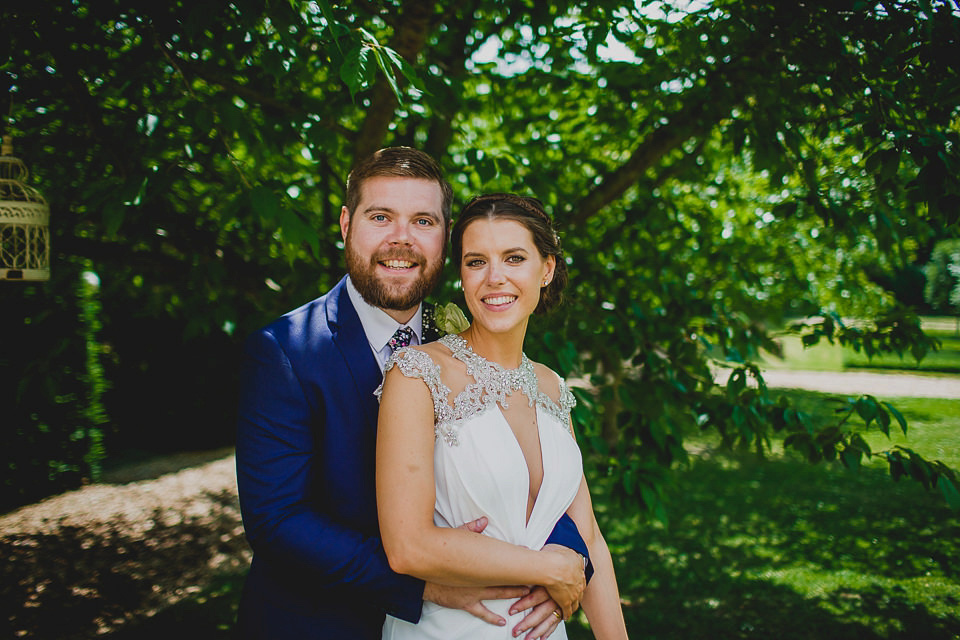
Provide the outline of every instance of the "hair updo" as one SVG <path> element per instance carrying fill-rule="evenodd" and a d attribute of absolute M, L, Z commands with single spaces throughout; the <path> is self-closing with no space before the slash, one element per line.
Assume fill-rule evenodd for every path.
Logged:
<path fill-rule="evenodd" d="M 551 255 L 555 257 L 556 263 L 553 278 L 547 286 L 541 288 L 540 299 L 534 313 L 542 314 L 559 305 L 568 277 L 559 239 L 554 230 L 552 222 L 545 210 L 541 201 L 537 198 L 506 193 L 493 193 L 475 197 L 466 204 L 457 218 L 452 230 L 452 255 L 459 262 L 462 257 L 462 240 L 465 230 L 470 223 L 478 219 L 496 220 L 501 219 L 518 222 L 530 231 L 535 246 L 543 259 Z"/>

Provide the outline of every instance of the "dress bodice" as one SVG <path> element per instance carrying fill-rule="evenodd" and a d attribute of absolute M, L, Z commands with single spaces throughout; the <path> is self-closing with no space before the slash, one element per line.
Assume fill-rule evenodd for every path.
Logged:
<path fill-rule="evenodd" d="M 422 379 L 430 391 L 434 409 L 434 471 L 436 495 L 434 521 L 437 526 L 455 527 L 485 515 L 489 522 L 483 534 L 532 549 L 540 549 L 565 511 L 569 508 L 580 486 L 582 467 L 580 453 L 570 429 L 570 410 L 576 401 L 563 381 L 544 368 L 551 379 L 539 380 L 533 364 L 524 355 L 519 368 L 508 370 L 477 355 L 462 337 L 450 334 L 440 340 L 453 357 L 443 359 L 446 370 L 422 349 L 399 349 L 387 362 L 386 371 L 398 366 L 403 375 Z M 466 613 L 426 603 L 419 626 L 388 618 L 384 638 L 511 638 L 510 631 L 520 618 L 507 615 L 510 600 L 486 603 L 508 619 L 507 627 L 494 627 Z M 544 476 L 528 519 L 527 514 L 530 478 L 524 454 L 504 413 L 509 404 L 525 398 L 535 412 Z M 544 389 L 552 383 L 560 386 L 556 402 Z M 564 638 L 560 629 L 553 637 Z"/>

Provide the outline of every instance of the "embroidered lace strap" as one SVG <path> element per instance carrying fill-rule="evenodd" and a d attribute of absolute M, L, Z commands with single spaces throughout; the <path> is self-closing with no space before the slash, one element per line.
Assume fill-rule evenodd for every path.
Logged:
<path fill-rule="evenodd" d="M 565 430 L 569 432 L 572 437 L 575 437 L 572 429 L 570 417 L 571 410 L 576 404 L 576 398 L 569 389 L 564 379 L 558 376 L 558 382 L 560 395 L 556 403 L 547 394 L 538 391 L 538 397 L 537 402 L 538 406 L 555 417 L 555 418 Z"/>
<path fill-rule="evenodd" d="M 561 410 L 568 414 L 577 403 L 576 397 L 574 396 L 563 378 L 559 378 L 559 387 L 560 391 L 559 404 Z"/>
<path fill-rule="evenodd" d="M 385 375 L 396 365 L 405 377 L 422 379 L 430 391 L 434 407 L 435 423 L 445 419 L 450 410 L 447 400 L 450 390 L 440 379 L 440 368 L 427 353 L 407 347 L 399 349 L 392 354 L 385 364 Z M 382 383 L 375 392 L 378 399 L 382 396 Z"/>

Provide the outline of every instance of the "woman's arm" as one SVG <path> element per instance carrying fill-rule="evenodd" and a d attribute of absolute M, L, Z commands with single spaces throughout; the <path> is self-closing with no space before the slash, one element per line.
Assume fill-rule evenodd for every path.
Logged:
<path fill-rule="evenodd" d="M 567 616 L 574 610 L 584 586 L 583 563 L 574 551 L 535 551 L 460 529 L 437 527 L 433 520 L 435 493 L 433 458 L 434 450 L 434 410 L 430 392 L 420 379 L 406 377 L 395 367 L 386 374 L 381 401 L 377 443 L 377 502 L 382 541 L 391 568 L 396 572 L 410 575 L 432 582 L 456 586 L 524 585 L 539 584 L 545 587 Z"/>
<path fill-rule="evenodd" d="M 587 617 L 596 640 L 627 639 L 627 634 L 611 555 L 598 526 L 593 509 L 588 487 L 584 477 L 576 497 L 567 512 L 577 525 L 588 547 L 594 568 L 594 574 L 584 593 L 580 603 Z"/>

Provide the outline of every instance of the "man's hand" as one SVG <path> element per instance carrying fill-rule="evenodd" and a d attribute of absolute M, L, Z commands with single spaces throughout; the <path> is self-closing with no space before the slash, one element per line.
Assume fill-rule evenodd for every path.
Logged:
<path fill-rule="evenodd" d="M 488 519 L 482 516 L 476 520 L 462 524 L 458 528 L 467 530 L 476 533 L 481 533 L 486 527 L 488 523 Z"/>
<path fill-rule="evenodd" d="M 525 632 L 529 631 L 524 640 L 544 639 L 548 637 L 554 632 L 561 621 L 559 605 L 552 599 L 544 587 L 537 586 L 526 596 L 517 601 L 510 609 L 511 615 L 530 609 L 530 612 L 513 628 L 513 636 L 516 637 Z"/>
<path fill-rule="evenodd" d="M 520 598 L 527 595 L 531 590 L 526 587 L 456 587 L 436 584 L 427 582 L 425 586 L 423 599 L 450 608 L 463 610 L 493 625 L 502 626 L 506 625 L 506 620 L 490 610 L 481 602 L 485 600 L 506 599 Z"/>
<path fill-rule="evenodd" d="M 555 555 L 560 562 L 557 566 L 557 579 L 549 584 L 545 585 L 551 598 L 560 606 L 562 619 L 568 619 L 579 607 L 579 603 L 586 585 L 586 581 L 584 573 L 584 562 L 582 556 L 571 549 L 560 545 L 551 544 L 544 547 L 540 552 Z"/>
<path fill-rule="evenodd" d="M 498 626 L 503 626 L 507 623 L 504 618 L 490 611 L 481 601 L 483 600 L 520 598 L 527 595 L 531 590 L 526 587 L 453 587 L 428 582 L 425 586 L 423 599 L 448 608 L 463 610 L 491 624 Z M 487 527 L 488 520 L 485 516 L 457 527 L 479 534 Z"/>

